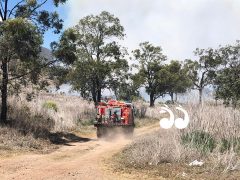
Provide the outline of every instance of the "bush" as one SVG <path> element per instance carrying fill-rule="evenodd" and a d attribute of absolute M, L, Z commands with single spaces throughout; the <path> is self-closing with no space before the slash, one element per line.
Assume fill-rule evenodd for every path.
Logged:
<path fill-rule="evenodd" d="M 23 134 L 16 129 L 8 127 L 0 127 L 0 154 L 2 155 L 7 149 L 7 154 L 11 153 L 9 152 L 11 151 L 15 151 L 19 152 L 19 150 L 39 150 L 42 152 L 47 152 L 53 149 L 58 148 L 50 143 L 48 140 L 42 139 L 38 139 L 34 138 L 32 134 L 23 135 Z"/>
<path fill-rule="evenodd" d="M 58 110 L 58 108 L 56 103 L 52 101 L 47 101 L 43 104 L 43 108 L 49 109 L 50 110 L 54 110 L 56 113 Z"/>
<path fill-rule="evenodd" d="M 231 150 L 231 149 L 235 152 L 239 152 L 240 150 L 240 138 L 232 138 L 230 139 L 221 139 L 220 148 L 220 152 L 222 152 L 223 154 L 223 152 Z"/>
<path fill-rule="evenodd" d="M 85 120 L 81 119 L 77 119 L 76 122 L 77 125 L 80 126 L 92 126 L 94 123 L 95 119 L 91 119 Z"/>
<path fill-rule="evenodd" d="M 212 152 L 213 150 L 216 146 L 216 142 L 214 138 L 208 133 L 201 131 L 193 131 L 193 132 L 185 134 L 181 136 L 182 143 L 186 145 L 190 145 L 199 150 L 203 153 Z"/>
<path fill-rule="evenodd" d="M 173 104 L 175 103 L 170 100 L 168 100 L 164 103 L 166 104 L 170 104 L 168 105 Z"/>
<path fill-rule="evenodd" d="M 155 131 L 148 134 L 141 136 L 136 139 L 130 144 L 125 147 L 120 153 L 116 155 L 116 161 L 123 165 L 126 167 L 144 168 L 144 167 L 166 163 L 180 162 L 183 159 L 192 159 L 192 155 L 196 158 L 199 156 L 195 154 L 195 151 L 190 151 L 186 152 L 182 147 L 184 147 L 177 141 L 178 137 L 174 135 L 172 137 L 172 131 Z"/>
<path fill-rule="evenodd" d="M 47 139 L 49 135 L 51 130 L 54 128 L 55 122 L 52 118 L 49 117 L 46 113 L 32 112 L 30 111 L 29 107 L 23 105 L 19 107 L 17 106 L 11 106 L 9 109 L 9 113 L 10 119 L 9 124 L 11 128 L 13 128 L 17 130 L 24 135 L 31 134 L 36 138 L 45 138 Z"/>

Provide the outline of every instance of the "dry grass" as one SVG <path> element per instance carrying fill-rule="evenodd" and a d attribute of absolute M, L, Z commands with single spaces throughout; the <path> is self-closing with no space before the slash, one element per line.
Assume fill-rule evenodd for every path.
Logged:
<path fill-rule="evenodd" d="M 203 160 L 205 163 L 204 168 L 204 172 L 217 170 L 221 172 L 228 172 L 234 170 L 238 170 L 240 167 L 240 160 L 239 156 L 240 150 L 240 110 L 229 108 L 219 105 L 220 106 L 215 106 L 207 104 L 200 106 L 192 104 L 188 104 L 183 107 L 188 111 L 190 118 L 190 124 L 186 129 L 180 130 L 173 127 L 173 128 L 169 130 L 161 129 L 136 139 L 119 154 L 115 157 L 119 163 L 125 167 L 134 167 L 142 169 L 142 168 L 146 169 L 149 167 L 155 166 L 160 168 L 164 164 L 180 164 L 185 167 L 194 160 Z M 147 108 L 145 116 L 157 118 L 160 104 L 154 108 Z M 175 112 L 176 118 L 183 116 L 179 112 Z M 170 109 L 174 109 L 174 105 L 173 107 Z"/>
<path fill-rule="evenodd" d="M 94 130 L 93 126 L 90 127 L 92 120 L 95 116 L 95 112 L 94 105 L 78 97 L 61 95 L 57 94 L 56 95 L 44 93 L 42 93 L 31 101 L 26 101 L 24 94 L 18 98 L 14 97 L 9 98 L 9 121 L 8 125 L 0 128 L 0 155 L 7 151 L 17 151 L 21 150 L 26 151 L 36 151 L 47 152 L 58 147 L 56 144 L 65 144 L 69 142 L 74 142 L 82 140 L 81 138 L 71 133 L 73 131 L 80 131 L 84 133 L 90 133 Z"/>
<path fill-rule="evenodd" d="M 51 152 L 53 150 L 57 148 L 57 146 L 51 143 L 49 140 L 36 138 L 31 134 L 28 134 L 24 135 L 16 129 L 8 127 L 0 127 L 0 156 L 8 156 L 12 153 L 19 153 L 25 151 L 37 151 L 43 153 Z"/>
<path fill-rule="evenodd" d="M 41 112 L 51 117 L 54 121 L 55 122 L 54 131 L 71 131 L 75 130 L 78 126 L 84 125 L 92 121 L 95 117 L 95 111 L 94 104 L 79 97 L 75 96 L 69 96 L 57 94 L 43 93 L 41 93 L 31 101 L 27 102 L 24 95 L 23 94 L 17 102 L 16 101 L 16 99 L 11 99 L 17 103 L 18 103 L 26 105 L 30 108 L 32 112 Z M 55 105 L 57 106 L 53 108 L 55 109 L 49 108 L 46 105 L 46 103 L 50 102 Z"/>

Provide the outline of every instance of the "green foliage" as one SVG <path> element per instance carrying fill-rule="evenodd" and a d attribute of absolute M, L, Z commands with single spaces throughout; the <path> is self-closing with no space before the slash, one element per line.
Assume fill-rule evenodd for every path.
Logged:
<path fill-rule="evenodd" d="M 192 86 L 192 82 L 188 75 L 188 69 L 183 66 L 179 61 L 171 61 L 170 64 L 166 65 L 166 68 L 165 75 L 167 75 L 166 80 L 166 90 L 169 94 L 171 97 L 172 104 L 174 102 L 173 98 L 173 94 L 181 93 L 185 93 L 189 87 L 190 88 Z"/>
<path fill-rule="evenodd" d="M 215 50 L 211 48 L 205 49 L 199 49 L 197 48 L 194 53 L 196 53 L 194 54 L 200 58 L 196 61 L 188 60 L 185 61 L 185 68 L 188 69 L 188 76 L 189 76 L 191 80 L 193 85 L 192 89 L 197 89 L 199 92 L 199 101 L 201 104 L 202 100 L 202 96 L 203 90 L 206 86 L 212 84 L 216 69 L 218 68 L 222 61 L 219 55 L 218 50 Z"/>
<path fill-rule="evenodd" d="M 105 88 L 111 88 L 113 82 L 120 82 L 128 70 L 128 64 L 124 57 L 126 51 L 115 41 L 112 39 L 121 39 L 125 36 L 124 29 L 121 25 L 119 19 L 109 13 L 104 11 L 98 15 L 90 15 L 81 19 L 77 25 L 66 30 L 62 35 L 59 43 L 53 43 L 52 47 L 54 51 L 54 55 L 65 63 L 68 67 L 69 72 L 66 77 L 72 86 L 74 90 L 81 92 L 82 97 L 91 99 L 96 103 L 101 101 L 101 91 Z"/>
<path fill-rule="evenodd" d="M 21 18 L 26 18 L 34 22 L 38 27 L 42 34 L 43 33 L 49 29 L 53 29 L 55 33 L 59 33 L 63 26 L 63 20 L 59 19 L 59 15 L 55 12 L 51 12 L 44 10 L 41 7 L 48 1 L 32 0 L 28 0 L 24 1 L 20 1 L 20 2 L 15 8 L 11 9 L 9 9 L 9 12 L 8 17 Z M 53 0 L 54 5 L 57 6 L 61 3 L 65 3 L 67 1 L 65 0 Z"/>
<path fill-rule="evenodd" d="M 56 113 L 58 110 L 58 108 L 56 103 L 52 101 L 47 101 L 41 106 L 44 106 L 42 107 L 50 110 L 54 110 Z"/>
<path fill-rule="evenodd" d="M 9 58 L 9 55 L 5 52 L 11 52 L 11 58 L 15 59 L 19 59 L 23 61 L 25 61 L 34 60 L 38 55 L 40 51 L 40 46 L 43 42 L 42 36 L 43 35 L 39 34 L 38 29 L 26 20 L 22 18 L 15 18 L 17 19 L 8 20 L 2 23 L 0 27 L 0 34 L 2 34 L 0 37 L 0 43 L 1 59 L 8 58 Z"/>
<path fill-rule="evenodd" d="M 236 107 L 240 105 L 240 59 L 239 61 L 240 54 L 240 44 L 238 41 L 236 45 L 231 45 L 220 48 L 219 53 L 221 57 L 222 61 L 222 64 L 223 68 L 219 69 L 216 74 L 214 78 L 214 83 L 216 91 L 215 95 L 216 99 L 223 99 L 226 105 L 230 105 L 230 104 L 234 107 Z"/>
<path fill-rule="evenodd" d="M 150 106 L 153 106 L 156 99 L 164 94 L 166 89 L 165 87 L 166 83 L 165 78 L 165 72 L 163 63 L 166 59 L 166 55 L 163 55 L 161 47 L 157 46 L 154 46 L 148 42 L 144 42 L 139 44 L 140 48 L 133 51 L 133 54 L 138 63 L 134 64 L 134 66 L 138 69 L 139 73 L 135 75 L 140 83 L 141 84 L 145 86 L 146 90 L 146 91 L 150 96 Z"/>
<path fill-rule="evenodd" d="M 130 74 L 126 74 L 126 76 L 122 78 L 118 81 L 112 79 L 110 83 L 111 84 L 111 88 L 114 92 L 115 95 L 118 100 L 128 101 L 131 102 L 138 99 L 141 99 L 139 91 L 140 84 L 138 80 L 139 80 L 137 76 L 135 75 Z"/>
<path fill-rule="evenodd" d="M 238 152 L 239 154 L 240 150 L 240 138 L 232 138 L 230 139 L 221 139 L 220 148 L 220 152 L 224 153 L 222 152 L 224 152 L 232 149 L 234 152 Z"/>
<path fill-rule="evenodd" d="M 94 123 L 95 119 L 91 119 L 85 120 L 81 119 L 77 119 L 76 124 L 79 126 L 92 126 Z"/>
<path fill-rule="evenodd" d="M 138 73 L 135 76 L 135 80 L 136 84 L 143 85 L 145 86 L 147 92 L 150 96 L 150 106 L 153 106 L 156 99 L 169 93 L 173 102 L 173 93 L 183 93 L 193 84 L 188 76 L 188 69 L 181 64 L 177 61 L 173 61 L 169 64 L 164 64 L 164 62 L 167 58 L 164 54 L 163 56 L 161 47 L 157 46 L 156 47 L 152 45 L 148 42 L 140 43 L 140 49 L 137 49 L 133 52 L 135 59 L 139 62 L 133 65 L 138 69 Z"/>
<path fill-rule="evenodd" d="M 165 104 L 173 104 L 173 101 L 169 100 L 165 101 Z"/>
<path fill-rule="evenodd" d="M 38 89 L 41 89 L 48 85 L 47 81 L 39 78 L 39 74 L 41 73 L 43 68 L 47 66 L 53 62 L 46 62 L 47 60 L 39 55 L 41 48 L 43 34 L 49 29 L 53 29 L 55 33 L 59 33 L 62 28 L 63 21 L 61 20 L 56 12 L 50 12 L 43 9 L 43 5 L 47 3 L 47 1 L 33 0 L 24 0 L 16 2 L 5 1 L 1 0 L 0 17 L 1 21 L 0 26 L 0 52 L 1 56 L 0 58 L 1 64 L 1 89 L 2 99 L 1 119 L 0 123 L 6 123 L 7 119 L 7 102 L 9 91 L 9 89 L 11 94 L 19 93 L 21 86 L 27 86 L 30 82 L 34 84 L 38 84 Z M 67 2 L 65 0 L 54 0 L 53 2 L 56 7 L 61 3 Z"/>
<path fill-rule="evenodd" d="M 186 145 L 190 145 L 189 144 L 195 148 L 196 148 L 202 152 L 203 153 L 212 152 L 213 150 L 216 146 L 216 140 L 209 134 L 205 132 L 201 131 L 193 131 L 193 132 L 182 135 L 181 140 L 182 138 L 182 143 Z"/>
<path fill-rule="evenodd" d="M 41 45 L 43 41 L 43 37 L 39 32 L 36 26 L 35 26 L 25 19 L 21 18 L 17 18 L 13 19 L 4 21 L 0 27 L 0 52 L 1 56 L 0 59 L 2 63 L 6 68 L 2 69 L 2 76 L 5 75 L 1 79 L 8 79 L 4 83 L 5 86 L 2 85 L 1 88 L 6 88 L 6 83 L 11 85 L 7 89 L 10 94 L 18 94 L 20 91 L 22 86 L 26 86 L 30 83 L 36 84 L 40 84 L 44 81 L 39 79 L 40 71 L 41 73 L 41 68 L 38 67 L 45 61 L 38 56 L 41 50 Z M 31 70 L 36 69 L 33 71 Z"/>

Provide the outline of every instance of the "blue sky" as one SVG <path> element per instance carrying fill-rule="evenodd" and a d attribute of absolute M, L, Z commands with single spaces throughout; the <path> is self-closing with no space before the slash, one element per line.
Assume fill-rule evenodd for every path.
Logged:
<path fill-rule="evenodd" d="M 43 8 L 48 10 L 51 11 L 56 11 L 58 12 L 61 19 L 66 20 L 67 15 L 68 13 L 66 5 L 61 5 L 57 8 L 53 5 L 52 1 L 48 1 Z M 45 33 L 44 39 L 44 43 L 43 46 L 47 48 L 50 48 L 50 43 L 54 41 L 57 41 L 59 38 L 60 34 L 55 34 L 51 31 L 53 30 L 49 30 L 49 31 Z M 64 28 L 66 28 L 65 25 Z"/>

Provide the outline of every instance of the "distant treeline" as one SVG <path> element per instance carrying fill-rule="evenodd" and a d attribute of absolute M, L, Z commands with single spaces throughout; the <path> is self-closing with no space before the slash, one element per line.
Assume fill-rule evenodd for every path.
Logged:
<path fill-rule="evenodd" d="M 168 61 L 167 56 L 163 54 L 161 46 L 155 46 L 148 42 L 139 43 L 139 48 L 129 53 L 124 47 L 120 46 L 117 40 L 121 40 L 125 38 L 124 29 L 117 17 L 107 12 L 103 12 L 98 15 L 90 15 L 81 19 L 77 25 L 64 31 L 59 41 L 52 44 L 54 54 L 57 59 L 64 63 L 55 68 L 53 72 L 57 78 L 59 83 L 67 82 L 71 84 L 74 90 L 80 92 L 82 97 L 93 100 L 96 103 L 100 101 L 102 96 L 101 91 L 106 88 L 112 90 L 118 99 L 132 100 L 140 96 L 139 91 L 140 87 L 145 87 L 146 91 L 150 97 L 150 106 L 153 106 L 156 99 L 167 94 L 171 95 L 171 100 L 174 101 L 173 94 L 183 93 L 190 89 L 195 89 L 199 91 L 199 101 L 201 104 L 203 89 L 207 86 L 213 86 L 216 99 L 223 99 L 225 104 L 230 104 L 236 107 L 239 102 L 240 96 L 240 43 L 237 41 L 235 45 L 229 45 L 221 47 L 217 49 L 210 48 L 206 49 L 201 49 L 197 48 L 194 53 L 198 59 L 192 60 L 188 59 L 182 62 L 176 60 Z"/>

